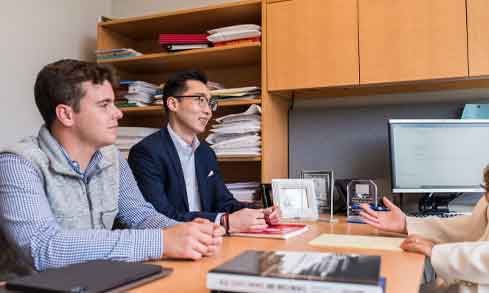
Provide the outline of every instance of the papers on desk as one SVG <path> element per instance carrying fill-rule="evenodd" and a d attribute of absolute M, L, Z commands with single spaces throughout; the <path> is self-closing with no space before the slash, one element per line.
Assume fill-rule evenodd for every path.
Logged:
<path fill-rule="evenodd" d="M 364 236 L 356 235 L 327 234 L 323 234 L 309 242 L 309 245 L 316 246 L 343 247 L 369 249 L 385 250 L 402 251 L 400 247 L 401 244 L 406 238 L 390 237 Z"/>
<path fill-rule="evenodd" d="M 211 134 L 205 140 L 210 144 L 212 149 L 215 151 L 217 156 L 255 156 L 261 154 L 261 138 L 260 134 L 261 128 L 261 108 L 257 105 L 252 105 L 244 112 L 235 114 L 231 114 L 215 119 L 216 122 L 210 130 Z"/>

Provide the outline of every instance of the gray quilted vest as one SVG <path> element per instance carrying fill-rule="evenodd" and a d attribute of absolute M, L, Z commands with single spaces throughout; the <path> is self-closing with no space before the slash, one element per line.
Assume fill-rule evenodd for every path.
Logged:
<path fill-rule="evenodd" d="M 111 229 L 118 211 L 119 179 L 119 153 L 113 145 L 101 149 L 102 158 L 99 162 L 95 172 L 87 183 L 84 182 L 83 177 L 73 170 L 56 141 L 44 125 L 40 130 L 38 137 L 30 137 L 23 140 L 14 146 L 0 151 L 4 153 L 11 153 L 16 154 L 30 161 L 42 178 L 45 193 L 53 214 L 62 229 L 70 230 L 101 229 Z M 30 257 L 25 257 L 28 251 L 21 252 L 15 249 L 6 239 L 5 235 L 0 235 L 0 248 L 4 249 L 0 254 L 0 265 L 3 271 L 7 268 L 12 268 L 9 273 L 21 274 L 25 271 L 33 268 Z"/>

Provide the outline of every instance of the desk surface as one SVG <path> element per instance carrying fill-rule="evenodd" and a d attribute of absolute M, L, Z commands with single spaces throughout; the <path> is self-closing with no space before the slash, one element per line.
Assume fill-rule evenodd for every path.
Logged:
<path fill-rule="evenodd" d="M 248 249 L 263 250 L 284 250 L 336 252 L 381 255 L 381 275 L 386 278 L 386 293 L 401 292 L 418 292 L 424 265 L 424 256 L 412 253 L 378 250 L 355 249 L 330 247 L 326 248 L 313 247 L 306 243 L 323 233 L 362 235 L 387 235 L 363 224 L 347 224 L 344 218 L 340 218 L 340 222 L 332 224 L 324 222 L 318 222 L 310 223 L 310 230 L 301 235 L 287 240 L 237 237 L 225 237 L 220 251 L 215 256 L 196 261 L 162 261 L 154 262 L 160 265 L 173 268 L 174 272 L 170 276 L 136 288 L 132 292 L 171 292 L 175 290 L 179 292 L 209 292 L 206 288 L 206 275 L 209 270 L 237 255 L 241 252 Z"/>

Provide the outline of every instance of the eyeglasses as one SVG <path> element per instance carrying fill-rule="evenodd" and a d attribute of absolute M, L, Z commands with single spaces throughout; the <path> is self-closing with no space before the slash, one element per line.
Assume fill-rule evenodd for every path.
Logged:
<path fill-rule="evenodd" d="M 217 109 L 218 104 L 216 100 L 212 98 L 208 99 L 206 96 L 196 95 L 180 95 L 176 96 L 173 96 L 173 97 L 178 99 L 183 98 L 191 98 L 194 100 L 193 101 L 197 102 L 200 107 L 203 108 L 206 106 L 210 106 L 208 107 L 212 110 L 210 111 L 216 111 Z"/>

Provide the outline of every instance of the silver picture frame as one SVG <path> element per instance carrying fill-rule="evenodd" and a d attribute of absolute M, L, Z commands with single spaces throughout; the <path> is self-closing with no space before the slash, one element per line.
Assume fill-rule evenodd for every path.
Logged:
<path fill-rule="evenodd" d="M 324 220 L 333 221 L 333 214 L 334 210 L 333 206 L 334 200 L 334 174 L 333 170 L 302 170 L 300 174 L 300 179 L 310 179 L 314 181 L 315 193 L 318 205 L 317 204 L 319 214 L 329 214 L 329 219 L 325 218 L 320 218 Z"/>
<path fill-rule="evenodd" d="M 274 205 L 278 206 L 280 208 L 282 217 L 283 219 L 318 220 L 318 213 L 316 197 L 314 190 L 314 181 L 311 179 L 272 179 L 272 193 Z"/>

